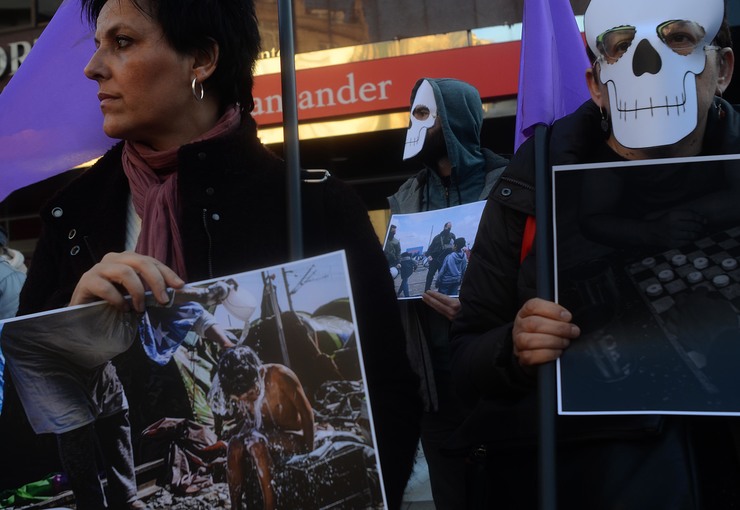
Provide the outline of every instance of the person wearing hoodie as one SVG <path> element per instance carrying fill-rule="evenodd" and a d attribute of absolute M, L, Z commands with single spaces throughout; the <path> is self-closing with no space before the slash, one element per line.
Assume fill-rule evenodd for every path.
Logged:
<path fill-rule="evenodd" d="M 457 295 L 467 264 L 467 257 L 463 250 L 466 244 L 465 237 L 455 239 L 452 252 L 445 257 L 438 275 L 438 291 L 443 294 L 450 296 Z"/>
<path fill-rule="evenodd" d="M 453 79 L 420 78 L 411 92 L 410 126 L 407 133 L 403 159 L 418 162 L 421 170 L 401 185 L 397 192 L 388 198 L 391 214 L 410 213 L 440 209 L 485 200 L 509 160 L 479 146 L 483 115 L 482 103 L 478 91 L 468 83 Z M 438 291 L 426 290 L 420 300 L 404 300 L 399 302 L 405 329 L 409 356 L 421 380 L 421 392 L 426 406 L 421 425 L 421 442 L 427 462 L 435 507 L 439 510 L 466 508 L 470 501 L 471 464 L 462 457 L 447 457 L 442 454 L 444 442 L 463 421 L 467 414 L 450 386 L 449 324 L 459 309 L 459 301 Z"/>

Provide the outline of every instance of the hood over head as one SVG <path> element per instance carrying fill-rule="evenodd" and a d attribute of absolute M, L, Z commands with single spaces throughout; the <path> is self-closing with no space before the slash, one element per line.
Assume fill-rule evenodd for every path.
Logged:
<path fill-rule="evenodd" d="M 417 91 L 424 81 L 428 82 L 433 90 L 437 108 L 437 113 L 441 121 L 447 152 L 453 168 L 451 185 L 459 187 L 464 204 L 476 200 L 485 181 L 485 159 L 480 146 L 480 134 L 483 118 L 482 102 L 479 93 L 475 87 L 459 80 L 448 78 L 421 78 L 415 85 L 411 94 L 411 103 L 413 104 Z"/>

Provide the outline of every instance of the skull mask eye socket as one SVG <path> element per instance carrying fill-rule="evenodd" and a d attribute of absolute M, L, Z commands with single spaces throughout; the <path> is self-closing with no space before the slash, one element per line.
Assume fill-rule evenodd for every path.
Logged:
<path fill-rule="evenodd" d="M 412 114 L 414 118 L 420 121 L 424 121 L 428 119 L 431 113 L 429 107 L 425 105 L 421 104 L 414 107 Z"/>
<path fill-rule="evenodd" d="M 606 31 L 597 37 L 597 46 L 602 56 L 602 59 L 611 64 L 616 62 L 624 55 L 631 45 L 636 35 L 636 28 L 633 26 L 619 26 Z"/>
<path fill-rule="evenodd" d="M 666 46 L 679 55 L 689 55 L 699 46 L 703 43 L 706 33 L 703 27 L 696 22 L 684 20 L 670 20 L 660 24 L 656 27 L 657 35 Z M 631 46 L 636 35 L 636 28 L 632 26 L 619 26 L 606 31 L 597 37 L 597 47 L 606 63 L 612 64 L 618 61 L 627 51 Z"/>
<path fill-rule="evenodd" d="M 706 32 L 702 26 L 695 22 L 683 20 L 672 20 L 663 23 L 657 26 L 657 33 L 662 42 L 672 50 L 678 54 L 683 55 L 690 55 L 704 40 Z"/>

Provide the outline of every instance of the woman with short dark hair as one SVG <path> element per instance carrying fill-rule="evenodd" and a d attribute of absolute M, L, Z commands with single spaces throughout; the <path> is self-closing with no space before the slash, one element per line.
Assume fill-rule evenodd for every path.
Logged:
<path fill-rule="evenodd" d="M 259 142 L 252 112 L 252 73 L 260 44 L 253 0 L 82 0 L 83 10 L 95 28 L 96 50 L 83 72 L 97 83 L 105 134 L 121 140 L 92 167 L 54 197 L 42 213 L 44 227 L 21 299 L 20 312 L 25 313 L 103 300 L 123 310 L 142 311 L 145 288 L 164 304 L 167 287 L 178 288 L 189 282 L 275 265 L 289 259 L 285 164 Z M 36 432 L 56 434 L 63 464 L 77 499 L 77 508 L 138 507 L 130 437 L 163 416 L 190 417 L 191 408 L 176 366 L 152 367 L 136 344 L 118 359 L 96 368 L 88 371 L 50 354 L 37 376 L 53 377 L 58 394 L 42 400 L 24 399 L 25 387 L 17 387 L 27 411 L 43 418 Z M 397 509 L 413 463 L 420 407 L 415 380 L 404 351 L 402 332 L 392 284 L 384 256 L 365 209 L 355 192 L 331 177 L 326 182 L 304 187 L 305 256 L 345 249 L 356 308 L 386 493 L 390 506 Z M 104 433 L 101 444 L 108 469 L 108 502 L 97 475 L 95 442 Z"/>

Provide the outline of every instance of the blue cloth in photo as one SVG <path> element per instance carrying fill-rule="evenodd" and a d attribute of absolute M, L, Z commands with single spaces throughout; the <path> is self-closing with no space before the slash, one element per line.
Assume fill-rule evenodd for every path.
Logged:
<path fill-rule="evenodd" d="M 182 344 L 189 332 L 196 329 L 196 324 L 205 315 L 211 316 L 200 303 L 194 302 L 188 302 L 170 307 L 148 307 L 139 324 L 139 332 L 142 344 L 148 357 L 160 365 L 164 365 L 169 362 L 177 348 Z"/>

